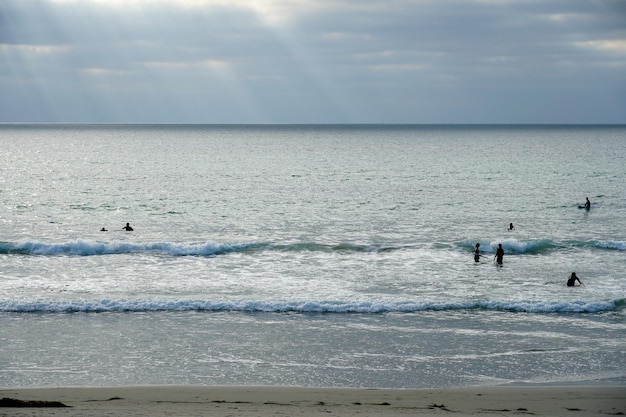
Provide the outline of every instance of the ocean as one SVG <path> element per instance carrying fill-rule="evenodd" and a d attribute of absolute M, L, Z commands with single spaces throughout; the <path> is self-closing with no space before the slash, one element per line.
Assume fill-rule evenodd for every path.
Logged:
<path fill-rule="evenodd" d="M 626 126 L 384 125 L 112 125 L 0 124 L 0 387 L 156 385 L 290 385 L 310 387 L 437 388 L 508 384 L 626 384 Z M 565 281 L 575 271 L 584 286 L 567 288 Z M 505 251 L 502 266 L 492 260 L 499 243 Z M 481 261 L 474 262 L 474 244 L 480 243 Z M 590 198 L 591 210 L 578 207 Z M 134 231 L 122 230 L 128 222 Z"/>

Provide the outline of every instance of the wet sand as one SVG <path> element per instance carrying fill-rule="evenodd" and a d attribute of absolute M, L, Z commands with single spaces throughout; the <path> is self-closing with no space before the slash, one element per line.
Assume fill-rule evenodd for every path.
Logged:
<path fill-rule="evenodd" d="M 612 386 L 517 386 L 419 390 L 358 389 L 273 387 L 147 386 L 143 387 L 81 387 L 0 389 L 0 398 L 38 402 L 39 407 L 0 407 L 0 416 L 83 416 L 87 417 L 116 416 L 140 417 L 179 416 L 300 416 L 305 417 L 334 415 L 347 417 L 354 416 L 364 417 L 405 416 L 411 415 L 428 416 L 454 415 L 459 416 L 574 416 L 578 417 L 626 414 L 626 387 Z M 68 407 L 41 407 L 46 401 L 62 403 Z"/>

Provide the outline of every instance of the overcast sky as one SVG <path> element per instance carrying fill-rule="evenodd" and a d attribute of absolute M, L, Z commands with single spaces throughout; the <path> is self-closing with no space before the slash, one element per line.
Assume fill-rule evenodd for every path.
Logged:
<path fill-rule="evenodd" d="M 626 123 L 626 0 L 231 0 L 0 0 L 0 122 L 238 123 Z"/>

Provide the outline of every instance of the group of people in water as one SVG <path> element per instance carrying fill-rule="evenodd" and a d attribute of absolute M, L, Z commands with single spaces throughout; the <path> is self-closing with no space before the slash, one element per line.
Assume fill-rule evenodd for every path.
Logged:
<path fill-rule="evenodd" d="M 503 261 L 504 251 L 502 247 L 502 244 L 500 242 L 496 251 L 494 258 L 496 261 L 497 265 L 502 265 Z M 481 255 L 480 252 L 479 247 L 480 249 L 480 243 L 476 243 L 475 248 L 474 254 L 474 258 L 475 262 L 480 262 Z"/>
<path fill-rule="evenodd" d="M 497 265 L 502 266 L 504 254 L 504 250 L 501 243 L 499 243 L 494 258 Z M 575 272 L 573 272 L 567 282 L 567 286 L 578 286 L 583 285 L 579 278 L 577 277 Z M 474 253 L 474 260 L 476 263 L 480 262 L 480 259 L 483 255 L 480 254 L 480 243 L 476 243 Z M 586 201 L 584 206 L 578 206 L 589 210 L 591 206 L 591 202 L 587 196 Z M 133 231 L 133 229 L 127 221 L 126 225 L 122 229 L 126 231 Z M 508 231 L 513 231 L 515 226 L 511 222 L 507 228 Z M 100 231 L 108 231 L 104 226 Z"/>
<path fill-rule="evenodd" d="M 501 243 L 499 243 L 494 258 L 498 266 L 502 266 L 504 254 L 504 251 Z M 567 282 L 568 287 L 580 286 L 584 285 L 577 276 L 575 272 L 573 272 Z M 474 253 L 474 260 L 476 263 L 480 262 L 481 255 L 480 252 L 480 243 L 476 243 Z M 584 206 L 578 206 L 581 208 L 590 209 L 591 203 L 587 196 L 586 201 Z M 515 226 L 511 222 L 507 228 L 508 231 L 513 231 Z"/>

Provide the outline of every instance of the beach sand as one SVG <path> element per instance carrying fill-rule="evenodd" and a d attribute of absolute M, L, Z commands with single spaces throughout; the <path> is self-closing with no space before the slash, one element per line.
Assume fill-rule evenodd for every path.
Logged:
<path fill-rule="evenodd" d="M 193 386 L 147 386 L 95 388 L 88 387 L 0 389 L 0 398 L 10 398 L 25 401 L 57 401 L 69 407 L 62 408 L 26 408 L 0 407 L 0 416 L 77 416 L 94 417 L 107 416 L 150 417 L 169 416 L 185 417 L 190 416 L 326 416 L 330 415 L 343 416 L 441 416 L 445 415 L 466 416 L 595 416 L 624 415 L 626 411 L 626 388 L 617 386 L 531 386 L 481 387 L 457 389 L 402 390 L 274 387 L 215 387 Z"/>

